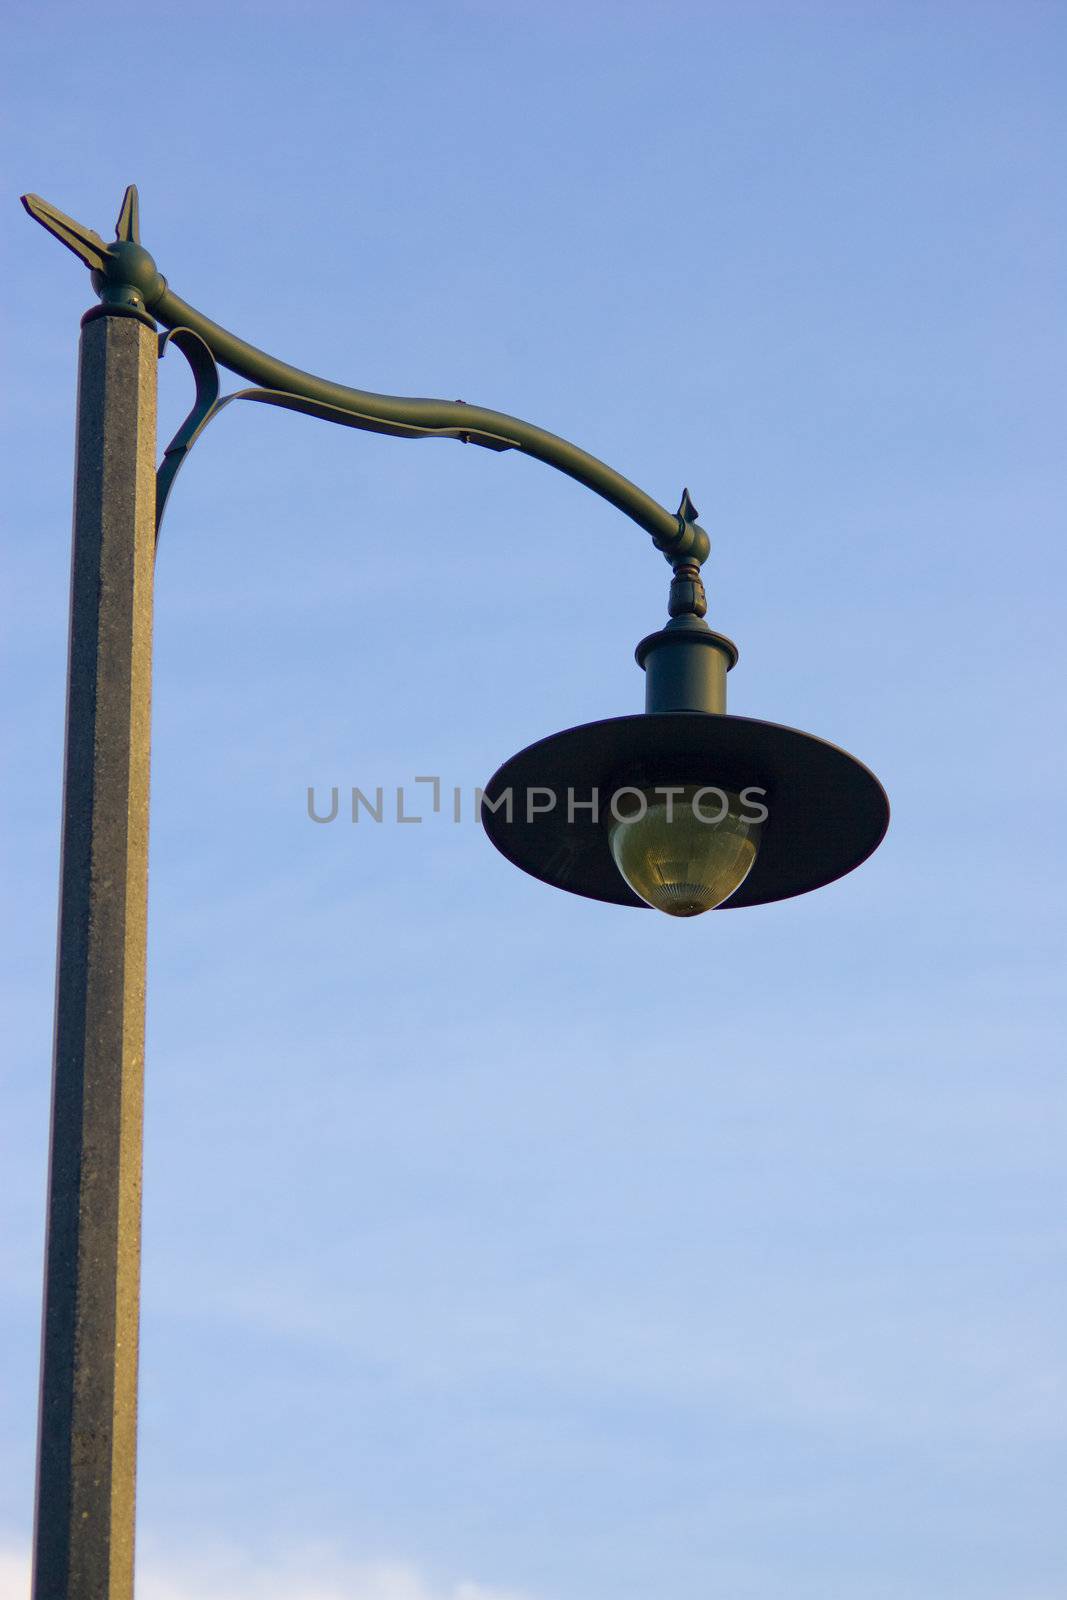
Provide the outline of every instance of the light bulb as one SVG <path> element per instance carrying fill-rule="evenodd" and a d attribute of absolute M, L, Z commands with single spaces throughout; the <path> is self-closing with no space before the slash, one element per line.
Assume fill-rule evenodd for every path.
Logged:
<path fill-rule="evenodd" d="M 748 805 L 736 793 L 711 786 L 662 787 L 658 789 L 620 791 L 612 816 L 620 817 L 610 827 L 610 844 L 615 863 L 628 885 L 645 903 L 672 916 L 689 917 L 717 907 L 739 888 L 755 861 L 762 829 L 761 806 Z"/>

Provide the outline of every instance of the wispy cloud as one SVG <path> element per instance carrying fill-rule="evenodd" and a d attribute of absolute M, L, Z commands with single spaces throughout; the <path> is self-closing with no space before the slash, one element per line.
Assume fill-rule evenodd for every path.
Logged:
<path fill-rule="evenodd" d="M 209 1557 L 168 1562 L 157 1554 L 138 1562 L 137 1600 L 534 1600 L 531 1596 L 466 1579 L 433 1581 L 407 1562 L 391 1561 L 348 1564 L 315 1547 L 264 1564 L 232 1550 L 215 1552 Z M 30 1578 L 29 1552 L 10 1544 L 0 1547 L 0 1600 L 27 1600 Z"/>

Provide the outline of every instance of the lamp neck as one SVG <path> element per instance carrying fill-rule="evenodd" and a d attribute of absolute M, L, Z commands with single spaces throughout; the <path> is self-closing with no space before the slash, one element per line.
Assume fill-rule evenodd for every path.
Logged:
<path fill-rule="evenodd" d="M 670 587 L 668 607 L 670 618 L 675 619 L 691 616 L 701 620 L 707 613 L 707 599 L 698 562 L 692 556 L 677 560 L 673 565 L 673 577 Z"/>
<path fill-rule="evenodd" d="M 722 714 L 726 711 L 726 674 L 739 658 L 736 646 L 724 636 L 713 631 L 706 622 L 707 601 L 697 561 L 683 557 L 675 562 L 668 606 L 671 620 L 664 628 L 640 641 L 635 657 L 646 673 L 646 713 L 688 712 Z"/>

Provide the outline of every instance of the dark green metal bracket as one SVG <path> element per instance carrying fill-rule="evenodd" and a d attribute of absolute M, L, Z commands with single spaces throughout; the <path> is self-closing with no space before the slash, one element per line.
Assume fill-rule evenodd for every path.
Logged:
<path fill-rule="evenodd" d="M 234 400 L 246 400 L 268 404 L 329 420 L 353 425 L 352 416 L 301 395 L 256 387 L 242 389 L 222 396 L 218 366 L 211 348 L 201 336 L 188 327 L 177 327 L 159 337 L 159 353 L 161 359 L 169 346 L 174 344 L 185 355 L 193 374 L 196 390 L 193 406 L 165 450 L 157 476 L 156 530 L 157 543 L 164 513 L 174 481 L 189 451 L 209 423 Z M 362 425 L 371 430 L 378 429 L 374 419 L 369 419 Z M 503 449 L 511 446 L 501 444 L 495 448 Z"/>
<path fill-rule="evenodd" d="M 686 490 L 674 514 L 597 458 L 561 438 L 520 419 L 463 402 L 381 395 L 336 384 L 276 360 L 211 321 L 174 294 L 139 240 L 139 209 L 136 187 L 128 187 L 112 245 L 33 194 L 21 197 L 25 209 L 90 268 L 92 283 L 102 302 L 98 313 L 151 317 L 162 324 L 192 363 L 198 396 L 190 415 L 168 447 L 161 470 L 161 510 L 182 460 L 208 421 L 231 399 L 244 398 L 282 406 L 348 426 L 408 438 L 445 437 L 499 451 L 516 449 L 564 472 L 618 508 L 646 531 L 673 567 L 700 567 L 711 547 Z M 220 399 L 216 371 L 212 398 L 203 353 L 257 387 Z"/>
<path fill-rule="evenodd" d="M 177 346 L 185 355 L 193 374 L 196 390 L 193 407 L 167 446 L 156 476 L 156 533 L 157 543 L 164 512 L 174 480 L 193 444 L 213 417 L 225 402 L 220 400 L 220 384 L 218 367 L 208 346 L 188 328 L 178 328 L 159 337 L 159 355 L 161 359 L 171 343 Z"/>

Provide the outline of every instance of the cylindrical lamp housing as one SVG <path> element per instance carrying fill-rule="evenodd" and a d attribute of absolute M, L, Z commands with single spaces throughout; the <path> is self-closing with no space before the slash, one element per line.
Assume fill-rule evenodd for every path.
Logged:
<path fill-rule="evenodd" d="M 713 631 L 701 620 L 691 615 L 674 620 L 661 630 L 643 639 L 635 652 L 637 662 L 646 672 L 646 713 L 653 714 L 683 711 L 722 714 L 726 712 L 726 675 L 739 658 L 737 648 L 728 638 Z"/>

